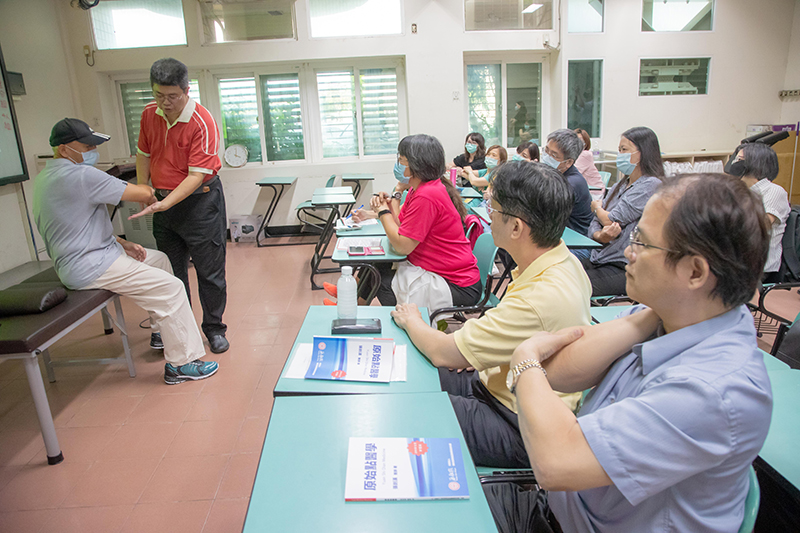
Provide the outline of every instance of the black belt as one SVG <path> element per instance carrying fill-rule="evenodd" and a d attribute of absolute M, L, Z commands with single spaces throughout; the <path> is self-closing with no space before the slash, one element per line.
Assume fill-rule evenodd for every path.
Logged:
<path fill-rule="evenodd" d="M 220 176 L 216 175 L 206 182 L 204 182 L 191 193 L 190 192 L 189 196 L 204 194 L 210 191 L 210 186 L 216 182 Z M 166 189 L 156 189 L 154 190 L 156 197 L 160 200 L 162 200 L 172 192 L 172 190 Z"/>

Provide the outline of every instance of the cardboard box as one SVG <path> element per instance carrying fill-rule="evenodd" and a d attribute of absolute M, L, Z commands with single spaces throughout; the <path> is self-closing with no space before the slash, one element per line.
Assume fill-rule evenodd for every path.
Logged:
<path fill-rule="evenodd" d="M 231 242 L 256 242 L 256 235 L 264 215 L 236 215 L 229 218 L 230 226 Z"/>

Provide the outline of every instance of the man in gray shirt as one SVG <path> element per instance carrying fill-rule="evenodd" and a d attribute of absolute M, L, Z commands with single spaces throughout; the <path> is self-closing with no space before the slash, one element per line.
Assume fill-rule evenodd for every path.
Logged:
<path fill-rule="evenodd" d="M 92 167 L 98 160 L 97 145 L 109 140 L 109 136 L 95 132 L 84 122 L 78 119 L 64 118 L 53 127 L 49 141 L 55 156 L 35 179 L 33 209 L 36 223 L 59 277 L 64 285 L 73 290 L 102 288 L 130 297 L 136 304 L 148 311 L 153 329 L 150 346 L 159 349 L 163 347 L 166 361 L 164 378 L 167 385 L 209 377 L 218 370 L 218 363 L 200 361 L 205 354 L 202 339 L 181 282 L 173 276 L 169 260 L 164 254 L 114 236 L 106 205 L 127 201 L 149 203 L 155 200 L 150 186 L 128 184 Z"/>

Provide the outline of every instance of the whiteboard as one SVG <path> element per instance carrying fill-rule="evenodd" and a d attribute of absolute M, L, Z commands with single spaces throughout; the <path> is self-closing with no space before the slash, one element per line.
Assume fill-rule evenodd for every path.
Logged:
<path fill-rule="evenodd" d="M 1 50 L 0 48 L 0 70 L 2 74 L 0 78 L 0 185 L 24 181 L 28 179 L 27 170 L 12 99 L 8 92 L 8 88 L 6 69 Z"/>

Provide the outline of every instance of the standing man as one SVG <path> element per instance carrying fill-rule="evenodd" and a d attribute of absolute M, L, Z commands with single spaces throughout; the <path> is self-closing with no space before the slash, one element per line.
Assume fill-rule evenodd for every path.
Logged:
<path fill-rule="evenodd" d="M 147 184 L 131 185 L 93 167 L 98 158 L 97 146 L 108 140 L 109 136 L 94 131 L 82 120 L 66 117 L 53 127 L 50 140 L 54 156 L 35 180 L 33 207 L 34 218 L 60 280 L 64 285 L 73 290 L 105 289 L 128 297 L 150 314 L 152 331 L 150 347 L 163 350 L 166 361 L 164 379 L 168 385 L 207 378 L 218 371 L 218 363 L 200 360 L 205 354 L 202 338 L 181 282 L 172 275 L 169 260 L 164 254 L 114 236 L 106 205 L 115 205 L 122 201 L 149 203 L 153 201 L 153 191 Z"/>
<path fill-rule="evenodd" d="M 153 232 L 158 248 L 169 257 L 175 276 L 181 279 L 191 302 L 188 274 L 188 263 L 191 256 L 197 275 L 200 301 L 203 311 L 202 329 L 213 353 L 223 353 L 230 347 L 225 337 L 227 326 L 221 321 L 226 305 L 226 283 L 225 270 L 227 221 L 223 188 L 217 173 L 222 166 L 218 156 L 219 134 L 217 126 L 209 111 L 188 97 L 189 83 L 187 66 L 175 59 L 167 58 L 156 61 L 151 67 L 150 80 L 156 102 L 147 105 L 142 114 L 137 157 L 137 175 L 139 184 L 153 183 L 156 200 L 134 217 L 153 213 Z"/>

